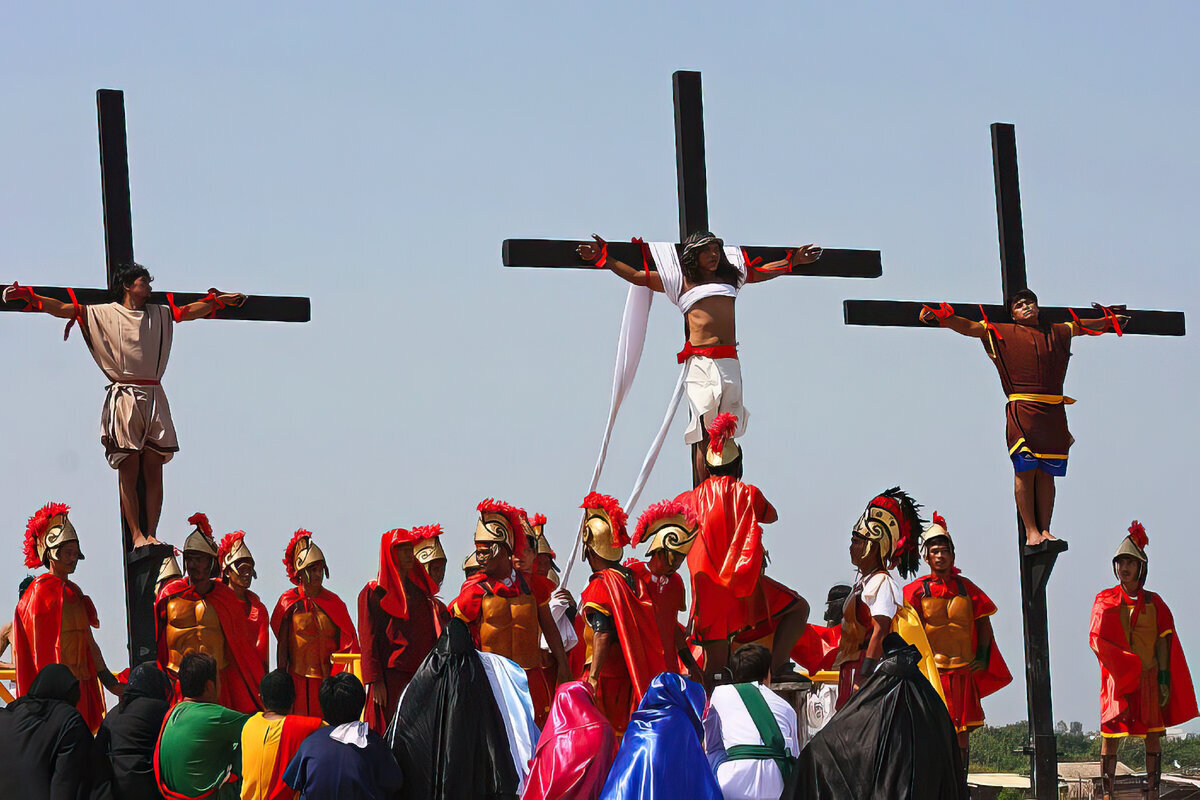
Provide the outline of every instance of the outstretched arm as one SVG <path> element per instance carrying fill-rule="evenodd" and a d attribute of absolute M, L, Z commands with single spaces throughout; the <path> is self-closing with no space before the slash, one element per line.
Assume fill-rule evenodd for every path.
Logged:
<path fill-rule="evenodd" d="M 943 327 L 965 336 L 982 339 L 986 336 L 988 328 L 984 323 L 972 321 L 953 314 L 951 308 L 951 313 L 947 316 L 940 315 L 938 311 L 925 306 L 920 313 L 920 319 L 923 323 L 934 326 Z M 943 309 L 949 308 L 948 304 L 943 304 Z"/>
<path fill-rule="evenodd" d="M 658 273 L 637 269 L 607 254 L 607 242 L 597 235 L 593 234 L 594 243 L 583 243 L 576 249 L 582 259 L 590 263 L 598 261 L 604 255 L 604 262 L 602 266 L 610 270 L 630 283 L 639 286 L 646 286 L 657 292 L 664 292 L 662 281 Z"/>
<path fill-rule="evenodd" d="M 4 301 L 24 300 L 27 304 L 26 311 L 40 311 L 62 319 L 70 319 L 74 317 L 76 308 L 73 304 L 60 301 L 56 299 L 34 293 L 30 287 L 23 287 L 14 282 L 12 286 L 5 288 L 2 296 Z"/>
<path fill-rule="evenodd" d="M 810 243 L 790 252 L 788 258 L 762 264 L 755 267 L 748 267 L 747 274 L 747 283 L 757 283 L 773 279 L 783 274 L 789 274 L 795 266 L 814 263 L 821 257 L 822 248 Z"/>
<path fill-rule="evenodd" d="M 1126 309 L 1126 305 L 1117 305 L 1106 307 L 1094 302 L 1092 307 L 1105 313 L 1103 317 L 1078 321 L 1078 325 L 1072 328 L 1072 336 L 1089 335 L 1094 335 L 1107 332 L 1119 332 L 1130 320 L 1130 316 L 1123 313 Z"/>
<path fill-rule="evenodd" d="M 209 296 L 179 308 L 179 321 L 188 321 L 198 319 L 209 315 L 219 309 L 229 306 L 240 306 L 245 299 L 245 295 L 237 293 L 218 293 L 211 289 Z"/>

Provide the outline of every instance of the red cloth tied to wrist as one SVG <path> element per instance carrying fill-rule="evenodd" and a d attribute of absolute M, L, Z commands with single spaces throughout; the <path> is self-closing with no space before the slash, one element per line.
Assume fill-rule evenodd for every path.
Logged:
<path fill-rule="evenodd" d="M 200 302 L 210 302 L 214 304 L 214 308 L 207 317 L 211 319 L 216 317 L 216 312 L 227 307 L 227 303 L 221 300 L 216 289 L 210 287 L 206 296 Z"/>
<path fill-rule="evenodd" d="M 5 289 L 4 293 L 6 301 L 12 301 L 23 300 L 27 304 L 21 311 L 41 311 L 43 306 L 40 300 L 34 293 L 31 287 L 24 287 L 15 282 L 12 286 Z"/>
<path fill-rule="evenodd" d="M 1003 337 L 995 325 L 990 322 L 981 303 L 979 307 L 982 319 L 982 322 L 989 333 L 995 336 L 997 340 L 1003 341 Z"/>
<path fill-rule="evenodd" d="M 82 306 L 78 303 L 76 295 L 73 289 L 69 287 L 66 290 L 71 301 L 73 309 L 73 315 L 64 328 L 63 339 L 65 342 L 68 338 L 71 330 L 78 320 L 82 328 L 83 323 L 82 320 Z"/>
<path fill-rule="evenodd" d="M 763 257 L 758 257 L 752 260 L 749 255 L 745 247 L 740 248 L 742 256 L 746 266 L 747 270 L 760 271 L 775 271 L 777 268 L 770 270 L 759 270 L 757 266 L 763 262 Z"/>
<path fill-rule="evenodd" d="M 595 267 L 602 268 L 606 265 L 607 259 L 607 241 L 601 247 L 601 251 L 599 256 L 594 263 Z"/>
<path fill-rule="evenodd" d="M 643 263 L 644 274 L 648 280 L 650 272 L 651 255 L 649 245 L 644 241 L 642 237 L 632 237 L 631 242 L 639 245 L 641 252 Z"/>
<path fill-rule="evenodd" d="M 941 302 L 937 308 L 932 307 L 927 305 L 923 305 L 923 311 L 927 311 L 935 316 L 939 323 L 944 320 L 955 314 L 953 307 L 949 304 L 945 302 Z"/>
<path fill-rule="evenodd" d="M 166 295 L 168 305 L 175 323 L 180 323 L 182 320 L 182 309 L 175 305 L 173 293 L 168 292 Z"/>
<path fill-rule="evenodd" d="M 1100 319 L 1105 319 L 1109 320 L 1113 330 L 1119 338 L 1124 335 L 1117 314 L 1113 311 L 1111 307 L 1101 305 L 1097 306 L 1103 315 Z M 1082 322 L 1073 309 L 1069 309 L 1072 317 L 1077 327 L 1087 335 L 1095 336 L 1102 335 L 1107 331 L 1101 330 L 1094 330 L 1083 325 Z"/>

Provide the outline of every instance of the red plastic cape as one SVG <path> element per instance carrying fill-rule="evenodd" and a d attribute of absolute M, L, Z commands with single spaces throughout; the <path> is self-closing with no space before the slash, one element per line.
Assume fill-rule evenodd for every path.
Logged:
<path fill-rule="evenodd" d="M 1092 610 L 1089 641 L 1098 658 L 1101 670 L 1101 721 L 1107 722 L 1120 716 L 1128 707 L 1127 695 L 1138 692 L 1142 670 L 1141 658 L 1132 650 L 1121 622 L 1121 608 L 1128 596 L 1118 584 L 1097 594 Z M 1148 597 L 1156 607 L 1156 619 L 1159 635 L 1171 631 L 1170 668 L 1170 695 L 1167 705 L 1162 708 L 1163 724 L 1169 727 L 1183 724 L 1199 715 L 1192 679 L 1169 608 L 1156 593 L 1142 589 L 1134 614 L 1141 612 Z"/>
<path fill-rule="evenodd" d="M 728 476 L 709 477 L 693 491 L 682 494 L 676 499 L 690 503 L 700 523 L 699 534 L 687 557 L 689 572 L 693 575 L 701 573 L 732 592 L 736 598 L 750 597 L 763 571 L 762 520 L 774 515 L 774 509 L 757 487 Z"/>
<path fill-rule="evenodd" d="M 809 624 L 799 638 L 791 653 L 792 660 L 805 669 L 810 676 L 820 671 L 832 669 L 840 644 L 841 632 L 840 625 L 831 627 Z"/>
<path fill-rule="evenodd" d="M 652 604 L 643 586 L 635 580 L 638 587 L 636 595 L 622 575 L 613 569 L 605 569 L 593 576 L 581 595 L 580 602 L 582 607 L 592 604 L 610 612 L 616 627 L 621 650 L 630 675 L 636 702 L 640 702 L 654 677 L 668 670 L 660 647 L 647 646 L 649 637 L 657 637 L 657 625 Z"/>
<path fill-rule="evenodd" d="M 668 670 L 674 672 L 682 672 L 676 648 L 676 632 L 682 629 L 678 621 L 678 612 L 686 610 L 686 597 L 682 579 L 677 572 L 669 573 L 665 585 L 660 585 L 646 563 L 630 557 L 623 563 L 636 577 L 643 586 L 652 604 Z"/>
<path fill-rule="evenodd" d="M 384 533 L 381 538 L 377 580 L 367 583 L 370 590 L 377 586 L 382 587 L 385 593 L 379 602 L 381 606 L 389 615 L 402 619 L 407 619 L 408 615 L 403 587 L 403 578 L 392 556 L 392 547 L 410 540 L 408 531 L 399 529 Z M 410 580 L 432 598 L 437 594 L 438 588 L 421 563 L 415 561 L 408 576 Z"/>
<path fill-rule="evenodd" d="M 283 617 L 292 606 L 304 600 L 309 600 L 330 618 L 339 631 L 338 653 L 358 653 L 359 647 L 356 630 L 345 603 L 335 593 L 323 588 L 320 594 L 315 596 L 307 596 L 301 587 L 293 587 L 284 592 L 279 599 L 270 617 L 270 628 L 278 639 Z M 335 665 L 334 673 L 342 671 L 341 667 Z"/>
<path fill-rule="evenodd" d="M 275 762 L 267 789 L 261 800 L 294 800 L 297 793 L 282 780 L 287 767 L 305 738 L 325 724 L 318 718 L 289 714 L 284 719 Z"/>
<path fill-rule="evenodd" d="M 26 695 L 38 672 L 48 663 L 61 663 L 59 641 L 64 601 L 69 595 L 74 601 L 84 603 L 90 627 L 99 628 L 98 616 L 92 601 L 71 581 L 61 579 L 48 572 L 37 577 L 18 603 L 12 633 L 12 642 L 16 671 L 17 696 Z M 80 680 L 80 698 L 77 708 L 94 734 L 99 728 L 105 709 L 97 681 L 93 680 Z M 95 675 L 90 649 L 84 652 L 86 670 Z"/>
<path fill-rule="evenodd" d="M 599 797 L 613 760 L 616 748 L 616 738 L 612 726 L 596 706 L 592 687 L 584 681 L 573 681 L 559 687 L 551 708 L 549 718 L 537 742 L 522 800 L 594 800 Z"/>
<path fill-rule="evenodd" d="M 248 617 L 249 622 L 255 633 L 255 649 L 264 665 L 264 669 L 268 669 L 270 651 L 270 619 L 268 610 L 258 595 L 251 591 L 247 590 L 247 598 L 251 607 Z"/>
<path fill-rule="evenodd" d="M 913 581 L 904 588 L 905 603 L 912 607 L 925 624 L 920 599 L 924 594 L 923 587 L 926 580 L 930 581 L 930 592 L 932 597 L 950 596 L 958 592 L 957 582 L 961 581 L 966 593 L 972 604 L 973 613 L 976 620 L 994 614 L 997 609 L 992 600 L 975 584 L 961 575 L 957 568 L 949 585 L 931 573 Z M 1012 682 L 1012 676 L 993 637 L 987 668 L 981 671 L 972 671 L 971 676 L 975 683 L 980 698 L 987 697 Z M 976 649 L 977 643 L 975 630 L 972 626 L 971 646 Z"/>
<path fill-rule="evenodd" d="M 221 675 L 222 704 L 243 713 L 250 713 L 263 710 L 258 688 L 265 671 L 254 643 L 255 633 L 251 627 L 243 604 L 228 587 L 216 580 L 208 594 L 200 597 L 187 578 L 176 578 L 165 585 L 155 601 L 156 630 L 159 666 L 166 672 L 169 655 L 165 633 L 167 605 L 170 599 L 181 596 L 190 600 L 205 600 L 215 610 L 226 641 L 227 652 L 230 662 Z"/>

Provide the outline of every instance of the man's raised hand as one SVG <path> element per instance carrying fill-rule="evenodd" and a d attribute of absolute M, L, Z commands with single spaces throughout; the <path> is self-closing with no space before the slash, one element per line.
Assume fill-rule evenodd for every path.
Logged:
<path fill-rule="evenodd" d="M 606 251 L 607 242 L 598 235 L 593 234 L 594 243 L 583 243 L 577 247 L 577 252 L 584 261 L 591 262 L 595 262 Z"/>
<path fill-rule="evenodd" d="M 789 269 L 798 265 L 804 265 L 816 262 L 822 255 L 822 248 L 811 243 L 802 246 L 791 253 L 791 257 L 789 261 Z"/>

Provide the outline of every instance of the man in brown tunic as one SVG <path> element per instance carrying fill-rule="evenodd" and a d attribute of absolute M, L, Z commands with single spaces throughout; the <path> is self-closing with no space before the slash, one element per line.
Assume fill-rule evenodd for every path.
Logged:
<path fill-rule="evenodd" d="M 221 294 L 212 289 L 206 298 L 181 307 L 148 303 L 152 278 L 144 267 L 135 263 L 122 266 L 113 278 L 113 303 L 90 305 L 66 302 L 35 294 L 31 289 L 14 284 L 3 291 L 3 300 L 25 300 L 25 311 L 41 311 L 69 321 L 64 338 L 77 320 L 90 353 L 109 381 L 105 403 L 101 415 L 101 440 L 111 467 L 118 470 L 121 508 L 135 548 L 158 541 L 155 537 L 162 504 L 162 467 L 179 449 L 167 399 L 160 383 L 170 355 L 174 322 L 198 319 L 228 305 L 239 305 L 245 298 L 239 294 Z M 143 531 L 137 484 L 139 477 L 144 478 L 147 526 Z"/>
<path fill-rule="evenodd" d="M 953 309 L 945 302 L 937 309 L 924 307 L 920 320 L 980 339 L 998 371 L 1001 383 L 1008 400 L 1006 416 L 1007 445 L 1014 466 L 1016 503 L 1026 534 L 1026 546 L 1034 546 L 1055 538 L 1049 531 L 1055 496 L 1054 478 L 1065 476 L 1069 449 L 1074 440 L 1067 427 L 1065 405 L 1075 401 L 1062 393 L 1074 336 L 1095 335 L 1110 331 L 1119 332 L 1128 319 L 1108 308 L 1100 319 L 1041 324 L 1037 296 L 1026 288 L 1013 294 L 1007 304 L 1013 323 L 975 322 L 953 314 Z M 1115 306 L 1116 311 L 1124 311 L 1124 306 Z"/>

